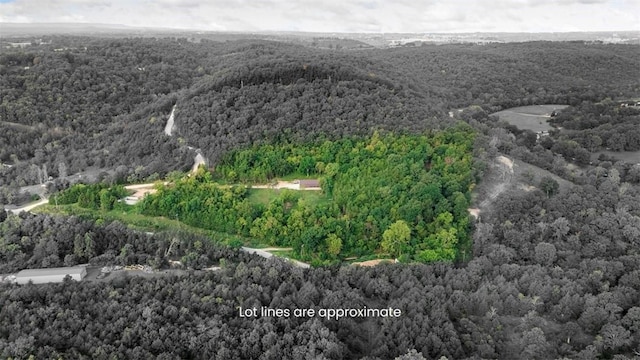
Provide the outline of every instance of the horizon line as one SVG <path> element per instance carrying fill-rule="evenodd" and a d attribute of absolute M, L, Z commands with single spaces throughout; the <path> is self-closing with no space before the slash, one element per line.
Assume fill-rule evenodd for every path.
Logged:
<path fill-rule="evenodd" d="M 354 32 L 342 31 L 338 30 L 334 31 L 283 30 L 215 30 L 196 28 L 177 28 L 165 27 L 141 26 L 113 23 L 77 22 L 6 22 L 0 21 L 0 25 L 31 26 L 73 25 L 96 26 L 106 26 L 127 28 L 132 29 L 192 32 L 225 33 L 248 34 L 279 33 L 295 33 L 318 34 L 366 34 L 370 35 L 395 34 L 567 34 L 590 33 L 636 33 L 640 34 L 640 30 L 636 29 L 620 30 L 586 30 L 564 31 L 477 31 L 442 31 L 406 32 L 374 32 L 368 31 Z"/>

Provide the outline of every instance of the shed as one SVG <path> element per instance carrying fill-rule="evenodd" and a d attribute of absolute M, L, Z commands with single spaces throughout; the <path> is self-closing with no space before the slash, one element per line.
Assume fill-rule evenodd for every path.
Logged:
<path fill-rule="evenodd" d="M 86 268 L 78 266 L 78 267 L 45 268 L 43 269 L 29 269 L 23 270 L 16 274 L 16 282 L 19 284 L 27 284 L 30 280 L 35 284 L 49 283 L 54 282 L 62 282 L 68 274 L 73 280 L 80 281 L 86 276 Z"/>
<path fill-rule="evenodd" d="M 320 188 L 320 181 L 316 179 L 307 179 L 303 180 L 299 180 L 299 188 L 302 189 L 316 188 Z"/>

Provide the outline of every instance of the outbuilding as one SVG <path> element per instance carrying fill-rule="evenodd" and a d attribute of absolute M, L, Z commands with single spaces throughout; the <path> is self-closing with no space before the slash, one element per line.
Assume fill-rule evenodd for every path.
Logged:
<path fill-rule="evenodd" d="M 78 266 L 79 267 L 65 267 L 55 268 L 33 269 L 29 269 L 23 270 L 16 274 L 16 282 L 19 284 L 26 284 L 30 281 L 36 284 L 58 282 L 62 282 L 68 274 L 73 280 L 80 281 L 86 276 L 86 268 Z"/>
<path fill-rule="evenodd" d="M 299 189 L 318 189 L 322 186 L 320 186 L 320 181 L 316 179 L 307 179 L 303 180 L 298 180 L 299 185 Z"/>

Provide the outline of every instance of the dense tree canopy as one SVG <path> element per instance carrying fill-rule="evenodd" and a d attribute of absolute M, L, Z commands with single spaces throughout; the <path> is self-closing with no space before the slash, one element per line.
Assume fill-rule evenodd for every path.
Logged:
<path fill-rule="evenodd" d="M 336 139 L 344 135 L 369 134 L 372 128 L 418 131 L 449 126 L 447 113 L 455 108 L 477 104 L 489 111 L 513 106 L 548 102 L 578 105 L 584 100 L 595 101 L 610 97 L 633 96 L 639 86 L 637 77 L 624 75 L 635 73 L 640 66 L 637 46 L 542 42 L 517 44 L 423 46 L 411 48 L 344 51 L 306 48 L 302 46 L 266 41 L 190 42 L 185 39 L 52 37 L 52 43 L 21 49 L 0 49 L 0 80 L 4 85 L 0 91 L 0 162 L 14 167 L 0 167 L 0 185 L 38 184 L 44 171 L 55 178 L 65 172 L 70 175 L 89 170 L 118 170 L 120 179 L 142 179 L 189 167 L 195 154 L 188 146 L 200 148 L 208 161 L 215 162 L 227 152 L 285 132 L 296 138 L 309 140 L 321 135 Z M 165 136 L 163 130 L 175 104 L 175 136 Z"/>
<path fill-rule="evenodd" d="M 242 185 L 225 188 L 213 182 L 213 176 L 203 170 L 194 176 L 162 188 L 156 194 L 146 197 L 140 205 L 143 213 L 156 216 L 178 217 L 188 224 L 213 230 L 248 235 L 271 245 L 291 246 L 302 259 L 326 260 L 337 255 L 347 256 L 369 254 L 382 250 L 395 257 L 402 254 L 405 261 L 413 259 L 427 262 L 456 259 L 460 244 L 468 242 L 469 223 L 467 210 L 473 181 L 471 167 L 471 150 L 473 135 L 468 126 L 445 132 L 414 136 L 381 135 L 377 131 L 369 138 L 347 138 L 343 140 L 301 144 L 294 143 L 257 145 L 252 148 L 233 152 L 216 167 L 214 175 L 225 181 L 260 182 L 265 183 L 273 178 L 299 173 L 320 177 L 326 200 L 309 204 L 300 193 L 285 190 L 267 205 L 251 202 L 250 191 Z"/>

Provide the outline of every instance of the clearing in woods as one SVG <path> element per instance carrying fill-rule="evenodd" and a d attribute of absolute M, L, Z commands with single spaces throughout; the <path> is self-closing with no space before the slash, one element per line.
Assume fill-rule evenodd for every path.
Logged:
<path fill-rule="evenodd" d="M 548 123 L 548 119 L 551 118 L 551 113 L 565 108 L 569 105 L 545 104 L 547 105 L 535 105 L 511 108 L 491 114 L 491 116 L 498 116 L 499 119 L 505 121 L 521 130 L 530 130 L 535 132 L 552 130 L 552 128 Z"/>
<path fill-rule="evenodd" d="M 502 155 L 500 155 L 490 164 L 483 181 L 476 188 L 472 196 L 475 206 L 467 210 L 474 218 L 478 219 L 481 213 L 487 212 L 491 210 L 493 204 L 500 195 L 512 189 L 516 189 L 519 191 L 532 191 L 536 189 L 540 181 L 544 177 L 550 177 L 557 181 L 560 186 L 559 191 L 565 191 L 571 188 L 573 184 L 548 171 L 520 160 L 514 160 Z"/>
<path fill-rule="evenodd" d="M 632 164 L 636 164 L 640 163 L 640 151 L 616 151 L 605 150 L 596 152 L 591 155 L 591 160 L 597 160 L 602 153 L 610 157 L 612 157 L 618 160 Z"/>

